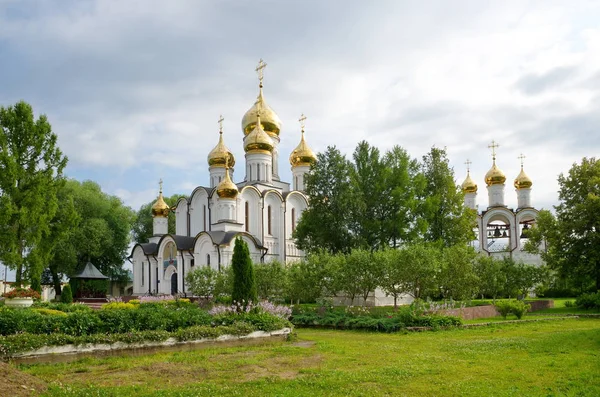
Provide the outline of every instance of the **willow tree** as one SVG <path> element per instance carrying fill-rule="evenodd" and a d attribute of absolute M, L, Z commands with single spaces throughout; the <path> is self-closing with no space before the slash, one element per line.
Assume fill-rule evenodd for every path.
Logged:
<path fill-rule="evenodd" d="M 0 107 L 0 260 L 16 271 L 16 279 L 17 285 L 27 281 L 39 286 L 44 263 L 48 260 L 49 250 L 48 245 L 40 242 L 50 234 L 50 222 L 54 217 L 59 206 L 57 194 L 63 183 L 63 171 L 68 159 L 57 146 L 57 135 L 53 133 L 46 116 L 42 115 L 35 120 L 32 107 L 28 104 L 22 101 L 10 107 Z"/>

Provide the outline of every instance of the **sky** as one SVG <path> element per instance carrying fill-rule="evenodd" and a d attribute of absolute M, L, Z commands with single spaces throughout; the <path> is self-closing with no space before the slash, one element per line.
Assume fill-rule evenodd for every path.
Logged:
<path fill-rule="evenodd" d="M 9 106 L 22 99 L 31 104 L 36 114 L 46 114 L 68 159 L 67 176 L 80 180 L 91 179 L 135 209 L 157 197 L 159 177 L 164 180 L 164 194 L 189 193 L 197 186 L 210 184 L 206 156 L 218 141 L 219 115 L 224 115 L 224 140 L 237 158 L 236 182 L 244 177 L 241 118 L 254 103 L 259 89 L 255 68 L 261 57 L 268 65 L 264 73 L 264 97 L 281 118 L 280 171 L 283 180 L 292 181 L 287 157 L 300 140 L 299 115 L 306 114 L 306 140 L 316 153 L 334 145 L 350 157 L 357 143 L 363 139 L 385 151 L 398 144 L 419 160 L 433 147 L 446 148 L 458 185 L 466 176 L 465 160 L 471 160 L 471 175 L 479 185 L 478 208 L 488 207 L 484 176 L 492 163 L 490 142 L 498 142 L 497 163 L 507 176 L 505 200 L 509 208 L 516 208 L 517 200 L 512 183 L 520 169 L 519 155 L 524 153 L 524 169 L 533 181 L 532 202 L 535 207 L 549 209 L 558 203 L 558 176 L 584 157 L 597 157 L 600 153 L 600 1 L 370 1 L 330 0 L 326 1 L 72 0 L 0 0 L 0 106 Z"/>

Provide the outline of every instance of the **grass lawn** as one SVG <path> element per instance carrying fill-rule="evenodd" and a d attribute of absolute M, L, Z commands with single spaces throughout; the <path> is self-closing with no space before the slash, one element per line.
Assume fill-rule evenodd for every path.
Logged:
<path fill-rule="evenodd" d="M 47 396 L 199 396 L 208 395 L 243 396 L 397 396 L 596 396 L 600 395 L 600 319 L 569 319 L 534 323 L 502 324 L 482 328 L 403 334 L 386 334 L 331 330 L 297 329 L 298 340 L 294 342 L 279 342 L 240 347 L 211 347 L 188 351 L 154 353 L 135 356 L 85 358 L 67 363 L 20 365 L 20 369 L 51 384 Z"/>

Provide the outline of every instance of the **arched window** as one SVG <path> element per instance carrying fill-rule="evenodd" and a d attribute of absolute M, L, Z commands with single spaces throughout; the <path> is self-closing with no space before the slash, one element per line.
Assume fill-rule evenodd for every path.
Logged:
<path fill-rule="evenodd" d="M 143 261 L 141 264 L 141 286 L 144 286 L 145 282 L 144 264 L 144 262 Z"/>
<path fill-rule="evenodd" d="M 260 165 L 261 164 L 257 164 L 257 181 L 260 181 L 261 180 Z"/>
<path fill-rule="evenodd" d="M 296 227 L 296 219 L 295 208 L 292 208 L 291 213 L 291 228 L 292 232 L 294 232 Z"/>
<path fill-rule="evenodd" d="M 268 234 L 271 235 L 272 235 L 272 221 L 271 206 L 268 206 L 267 210 L 267 214 Z"/>
<path fill-rule="evenodd" d="M 203 231 L 207 231 L 207 209 L 205 204 L 203 207 L 203 227 L 204 225 Z"/>
<path fill-rule="evenodd" d="M 245 231 L 248 232 L 249 232 L 249 204 L 247 200 L 245 203 Z"/>
<path fill-rule="evenodd" d="M 210 254 L 207 254 L 206 259 L 207 268 L 208 267 L 210 267 L 210 258 L 211 260 Z"/>

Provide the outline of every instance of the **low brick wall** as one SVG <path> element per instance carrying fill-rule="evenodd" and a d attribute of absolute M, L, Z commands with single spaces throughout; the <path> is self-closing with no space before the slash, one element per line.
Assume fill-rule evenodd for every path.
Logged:
<path fill-rule="evenodd" d="M 492 304 L 487 306 L 478 306 L 454 309 L 443 310 L 438 312 L 440 314 L 459 317 L 465 320 L 469 320 L 481 318 L 488 318 L 498 316 L 500 314 Z M 532 312 L 554 307 L 554 301 L 550 300 L 541 300 L 539 301 L 525 301 L 532 306 L 528 312 Z"/>

